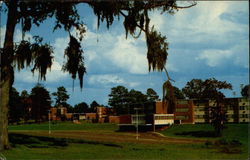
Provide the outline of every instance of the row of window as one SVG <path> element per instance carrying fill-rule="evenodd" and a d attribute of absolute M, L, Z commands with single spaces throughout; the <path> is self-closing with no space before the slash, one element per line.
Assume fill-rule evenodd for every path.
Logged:
<path fill-rule="evenodd" d="M 186 100 L 179 100 L 178 99 L 177 104 L 188 104 L 188 101 Z"/>
<path fill-rule="evenodd" d="M 182 120 L 186 120 L 189 119 L 189 116 L 176 116 L 176 119 Z"/>
<path fill-rule="evenodd" d="M 248 118 L 248 114 L 242 114 L 238 116 L 240 117 L 238 118 Z"/>
<path fill-rule="evenodd" d="M 172 116 L 155 116 L 155 120 L 161 120 L 174 119 L 174 117 Z"/>
<path fill-rule="evenodd" d="M 188 112 L 189 110 L 189 108 L 176 108 L 176 110 L 174 111 L 179 112 Z"/>

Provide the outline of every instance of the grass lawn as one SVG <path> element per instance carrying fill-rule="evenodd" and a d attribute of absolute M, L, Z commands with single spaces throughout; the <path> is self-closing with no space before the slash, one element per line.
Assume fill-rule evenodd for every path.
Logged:
<path fill-rule="evenodd" d="M 185 124 L 181 125 L 175 125 L 166 130 L 159 132 L 167 136 L 173 137 L 177 137 L 194 138 L 201 139 L 214 140 L 218 139 L 233 140 L 237 140 L 241 142 L 241 143 L 248 144 L 248 124 L 226 124 L 226 128 L 224 129 L 222 133 L 222 137 L 214 137 L 213 134 L 214 129 L 213 128 L 210 124 L 194 124 L 196 125 L 190 124 Z"/>
<path fill-rule="evenodd" d="M 85 140 L 68 139 L 48 137 L 29 136 L 11 133 L 10 138 L 13 145 L 11 150 L 4 151 L 2 154 L 9 160 L 48 159 L 54 160 L 55 159 L 112 159 L 168 159 L 176 159 L 180 160 L 185 159 L 234 159 L 234 160 L 245 159 L 249 158 L 248 147 L 248 124 L 230 124 L 227 129 L 224 130 L 223 137 L 219 138 L 204 136 L 208 133 L 212 132 L 213 128 L 206 124 L 202 124 L 200 125 L 177 125 L 161 132 L 163 135 L 174 137 L 186 137 L 194 139 L 199 139 L 201 138 L 211 140 L 217 140 L 223 138 L 229 141 L 234 139 L 240 141 L 241 145 L 235 148 L 240 150 L 236 153 L 230 153 L 222 152 L 222 149 L 226 150 L 228 145 L 218 144 L 218 146 L 212 145 L 208 145 L 204 143 L 190 144 L 150 144 L 128 143 L 118 143 L 100 142 Z M 117 130 L 117 126 L 112 124 L 88 124 L 90 123 L 79 124 L 67 123 L 58 123 L 53 126 L 53 130 L 86 130 L 95 132 L 100 131 L 114 132 Z M 47 130 L 48 124 L 34 124 L 28 125 L 10 126 L 9 130 L 13 131 L 18 130 Z M 197 134 L 203 134 L 203 137 L 197 137 Z"/>
<path fill-rule="evenodd" d="M 55 123 L 51 123 L 51 130 L 74 130 L 93 131 L 114 131 L 118 130 L 118 126 L 115 124 L 105 123 L 99 124 L 101 123 L 87 123 L 83 122 L 80 124 L 75 124 L 71 122 L 57 122 Z M 29 124 L 17 125 L 13 125 L 8 127 L 9 131 L 28 130 L 49 130 L 49 123 L 45 122 L 47 123 L 35 124 Z"/>
<path fill-rule="evenodd" d="M 170 159 L 168 160 L 177 159 L 241 159 L 246 159 L 248 155 L 244 154 L 227 154 L 219 152 L 217 149 L 212 148 L 208 148 L 203 144 L 154 144 L 150 145 L 131 143 L 113 144 L 115 143 L 104 143 L 79 140 L 72 141 L 63 139 L 40 139 L 36 137 L 18 137 L 21 138 L 25 138 L 26 143 L 17 144 L 10 150 L 2 152 L 8 160 L 18 160 L 41 159 L 52 159 L 50 160 L 59 159 L 65 159 L 69 160 L 74 159 Z M 18 138 L 15 140 L 18 141 Z"/>

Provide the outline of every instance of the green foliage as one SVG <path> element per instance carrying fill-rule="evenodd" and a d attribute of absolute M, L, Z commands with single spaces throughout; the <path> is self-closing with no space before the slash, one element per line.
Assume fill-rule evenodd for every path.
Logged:
<path fill-rule="evenodd" d="M 221 136 L 223 128 L 225 128 L 224 124 L 227 120 L 226 117 L 226 113 L 222 105 L 223 98 L 225 97 L 223 93 L 219 90 L 224 89 L 232 89 L 232 85 L 231 84 L 226 82 L 227 81 L 219 81 L 214 78 L 212 78 L 204 81 L 200 79 L 194 79 L 187 83 L 185 87 L 182 90 L 186 97 L 190 98 L 191 99 L 206 99 L 206 98 L 217 101 L 216 102 L 216 106 L 211 110 L 211 115 L 210 120 L 211 118 L 211 124 L 214 128 L 217 136 Z"/>
<path fill-rule="evenodd" d="M 67 93 L 67 89 L 66 91 L 65 87 L 61 86 L 57 88 L 57 92 L 53 92 L 52 95 L 55 96 L 56 102 L 55 106 L 56 105 L 62 105 L 66 104 L 67 100 L 69 99 L 69 95 Z"/>
<path fill-rule="evenodd" d="M 209 78 L 211 79 L 207 79 L 204 81 L 200 79 L 194 79 L 187 83 L 186 85 L 182 90 L 186 97 L 190 99 L 201 99 L 208 98 L 212 99 L 223 98 L 225 97 L 223 93 L 219 90 L 224 89 L 232 89 L 232 85 L 231 84 L 226 82 L 227 81 L 219 81 L 214 78 Z"/>
<path fill-rule="evenodd" d="M 173 85 L 174 95 L 176 99 L 184 99 L 185 97 L 182 91 L 178 88 L 174 86 Z"/>
<path fill-rule="evenodd" d="M 32 110 L 31 108 L 32 118 L 34 119 L 38 122 L 42 121 L 47 119 L 48 113 L 49 107 L 50 109 L 51 102 L 51 98 L 49 93 L 41 84 L 37 84 L 36 86 L 32 88 L 31 93 L 31 97 L 30 95 L 32 102 Z"/>
<path fill-rule="evenodd" d="M 27 90 L 23 90 L 21 93 L 21 97 L 24 98 L 28 98 L 29 96 L 29 94 Z"/>
<path fill-rule="evenodd" d="M 74 107 L 74 112 L 77 113 L 85 113 L 89 112 L 89 107 L 87 103 L 83 102 L 82 103 L 76 104 Z"/>
<path fill-rule="evenodd" d="M 100 104 L 99 104 L 95 101 L 93 101 L 90 105 L 90 112 L 96 112 L 98 106 L 100 106 Z"/>
<path fill-rule="evenodd" d="M 217 106 L 211 109 L 211 124 L 214 128 L 215 130 L 216 136 L 222 136 L 222 131 L 225 127 L 225 123 L 227 120 L 226 116 L 226 112 L 223 110 L 222 106 L 219 106 L 222 104 L 217 104 Z"/>
<path fill-rule="evenodd" d="M 109 104 L 114 110 L 117 115 L 125 114 L 129 114 L 134 113 L 134 108 L 139 107 L 139 108 L 143 108 L 145 102 L 146 104 L 147 100 L 147 96 L 145 95 L 141 92 L 133 89 L 129 91 L 128 90 L 128 89 L 123 86 L 119 86 L 111 88 L 111 92 L 109 95 Z"/>
<path fill-rule="evenodd" d="M 9 122 L 11 123 L 15 122 L 19 122 L 24 116 L 24 106 L 21 101 L 21 97 L 19 96 L 19 92 L 14 88 L 12 87 L 10 91 L 10 101 L 9 108 L 10 106 L 9 113 Z"/>
<path fill-rule="evenodd" d="M 119 115 L 123 113 L 126 105 L 128 105 L 129 102 L 128 95 L 129 94 L 128 89 L 123 86 L 119 86 L 111 88 L 111 94 L 110 92 L 109 97 L 110 97 L 108 103 L 111 107 L 113 107 L 117 115 Z"/>
<path fill-rule="evenodd" d="M 148 88 L 146 93 L 147 95 L 147 101 L 152 102 L 154 102 L 158 100 L 159 98 L 159 97 L 155 91 L 151 88 Z"/>
<path fill-rule="evenodd" d="M 241 93 L 241 94 L 244 98 L 245 97 L 249 98 L 250 96 L 250 85 L 246 85 L 242 88 Z"/>

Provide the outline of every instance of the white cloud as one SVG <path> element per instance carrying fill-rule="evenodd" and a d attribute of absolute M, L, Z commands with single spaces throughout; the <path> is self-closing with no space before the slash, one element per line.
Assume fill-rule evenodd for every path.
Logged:
<path fill-rule="evenodd" d="M 53 44 L 54 49 L 54 53 L 55 57 L 54 55 L 56 61 L 62 64 L 64 61 L 64 52 L 66 48 L 68 45 L 69 41 L 69 37 L 58 37 L 60 38 L 56 38 Z"/>
<path fill-rule="evenodd" d="M 139 86 L 141 83 L 137 82 L 129 82 L 128 84 L 130 88 L 131 86 L 131 88 Z"/>
<path fill-rule="evenodd" d="M 105 85 L 112 84 L 123 84 L 126 82 L 123 79 L 115 75 L 111 75 L 107 74 L 105 75 L 91 75 L 89 78 L 89 82 L 87 83 L 94 85 L 98 84 L 97 83 Z"/>
<path fill-rule="evenodd" d="M 60 81 L 65 78 L 69 76 L 69 74 L 62 71 L 61 70 L 62 67 L 58 62 L 54 61 L 52 65 L 51 70 L 48 69 L 47 71 L 46 78 L 46 82 L 56 82 Z M 19 81 L 31 83 L 36 82 L 38 82 L 38 72 L 36 71 L 35 70 L 34 75 L 28 68 L 27 70 L 23 70 L 19 72 L 16 71 L 15 74 L 15 78 Z"/>
<path fill-rule="evenodd" d="M 146 51 L 145 46 L 143 46 L 139 45 L 139 39 L 135 40 L 135 39 L 128 37 L 127 39 L 123 36 L 125 35 L 120 35 L 115 38 L 116 40 L 116 42 L 114 42 L 114 48 L 110 51 L 108 55 L 112 62 L 113 63 L 117 66 L 128 71 L 129 73 L 140 74 L 144 74 L 148 73 L 148 68 L 146 55 Z"/>
<path fill-rule="evenodd" d="M 0 48 L 3 48 L 4 41 L 6 29 L 6 26 L 2 26 L 0 29 L 0 40 L 1 44 L 0 42 Z"/>
<path fill-rule="evenodd" d="M 229 50 L 207 50 L 203 51 L 199 56 L 194 59 L 199 60 L 205 60 L 208 66 L 209 65 L 210 67 L 214 67 L 221 64 L 221 63 L 227 59 L 232 57 L 233 53 Z"/>

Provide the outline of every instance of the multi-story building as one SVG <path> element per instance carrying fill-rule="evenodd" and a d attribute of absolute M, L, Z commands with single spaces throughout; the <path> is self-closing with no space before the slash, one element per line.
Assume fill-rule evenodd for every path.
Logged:
<path fill-rule="evenodd" d="M 228 124 L 229 123 L 238 123 L 249 122 L 249 99 L 243 98 L 225 98 L 220 102 L 223 110 L 223 112 L 225 112 Z M 214 100 L 193 100 L 194 106 L 194 122 L 197 123 L 210 123 L 211 121 L 211 115 L 214 107 L 217 107 L 217 102 Z"/>
<path fill-rule="evenodd" d="M 240 100 L 239 98 L 238 105 L 238 109 L 239 115 L 238 113 L 239 119 L 240 124 L 242 122 L 249 122 L 250 114 L 249 110 L 250 106 L 249 99 L 245 98 L 241 98 Z"/>
<path fill-rule="evenodd" d="M 49 120 L 55 121 L 66 120 L 72 120 L 73 118 L 73 113 L 69 113 L 67 112 L 67 108 L 62 106 L 57 106 L 59 107 L 51 107 L 49 111 L 48 116 Z"/>
<path fill-rule="evenodd" d="M 165 102 L 164 105 L 161 101 L 157 101 L 157 102 L 152 103 L 152 105 L 146 105 L 142 107 L 137 107 L 134 112 L 130 114 L 124 115 L 119 116 L 119 124 L 120 130 L 134 129 L 138 126 L 140 129 L 141 130 L 153 130 L 164 127 L 170 125 L 174 123 L 174 114 L 167 114 L 167 106 Z"/>
<path fill-rule="evenodd" d="M 175 121 L 179 121 L 179 123 L 188 123 L 193 124 L 194 122 L 194 105 L 192 100 L 177 100 L 176 103 L 174 115 L 174 119 Z"/>
<path fill-rule="evenodd" d="M 194 108 L 194 123 L 206 123 L 208 120 L 208 100 L 193 100 Z"/>

